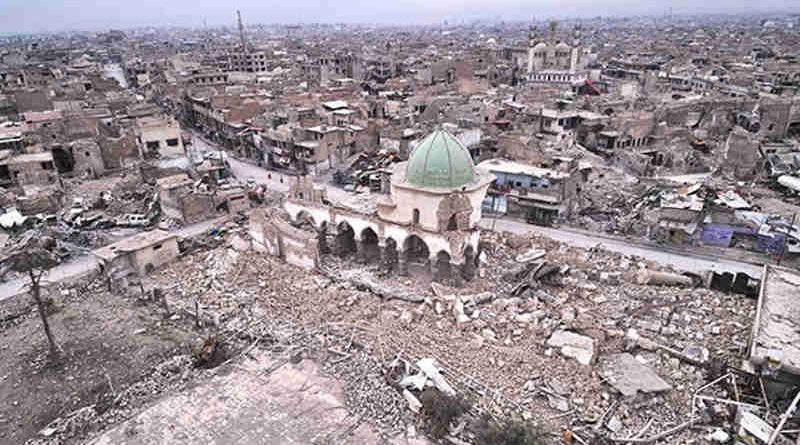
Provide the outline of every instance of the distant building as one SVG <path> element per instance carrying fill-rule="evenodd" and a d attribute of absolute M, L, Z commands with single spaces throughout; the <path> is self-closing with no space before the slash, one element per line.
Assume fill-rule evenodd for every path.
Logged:
<path fill-rule="evenodd" d="M 137 120 L 137 126 L 140 155 L 143 159 L 147 159 L 157 157 L 167 158 L 180 157 L 185 155 L 185 151 L 181 137 L 180 128 L 177 122 L 170 117 L 145 117 Z"/>
<path fill-rule="evenodd" d="M 506 214 L 523 218 L 527 221 L 549 226 L 557 220 L 567 218 L 575 208 L 582 185 L 586 179 L 577 161 L 571 158 L 557 159 L 559 165 L 548 168 L 539 167 L 502 159 L 492 159 L 480 163 L 479 167 L 493 173 L 496 179 L 489 190 L 489 196 L 484 205 L 496 213 Z"/>
<path fill-rule="evenodd" d="M 570 85 L 587 80 L 589 76 L 586 67 L 588 63 L 588 59 L 583 50 L 580 40 L 580 29 L 576 26 L 573 36 L 573 41 L 571 45 L 556 38 L 556 22 L 550 22 L 550 34 L 548 39 L 541 39 L 538 34 L 535 23 L 531 23 L 529 35 L 529 45 L 527 65 L 527 79 L 529 83 L 558 84 Z"/>
<path fill-rule="evenodd" d="M 178 238 L 176 234 L 160 230 L 155 230 L 140 233 L 134 236 L 93 251 L 92 253 L 98 260 L 102 272 L 108 277 L 113 279 L 122 278 L 134 274 L 142 276 L 150 273 L 162 265 L 174 260 L 179 255 Z"/>

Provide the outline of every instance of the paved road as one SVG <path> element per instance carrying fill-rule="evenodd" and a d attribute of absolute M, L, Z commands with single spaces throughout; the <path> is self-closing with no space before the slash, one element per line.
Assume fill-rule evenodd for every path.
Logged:
<path fill-rule="evenodd" d="M 623 254 L 638 256 L 664 265 L 671 266 L 684 271 L 695 272 L 709 270 L 720 272 L 730 272 L 734 273 L 743 272 L 754 277 L 760 277 L 762 269 L 760 265 L 704 254 L 698 254 L 686 251 L 678 252 L 671 250 L 666 250 L 604 235 L 596 234 L 588 234 L 570 230 L 538 226 L 511 220 L 499 219 L 494 223 L 492 219 L 484 218 L 481 222 L 481 226 L 486 229 L 490 229 L 494 226 L 494 230 L 520 234 L 537 233 L 549 238 L 580 248 L 588 248 L 599 245 L 607 250 Z"/>
<path fill-rule="evenodd" d="M 250 162 L 243 161 L 235 158 L 228 153 L 222 154 L 227 161 L 231 172 L 237 180 L 244 182 L 251 180 L 260 185 L 265 185 L 271 190 L 281 193 L 287 193 L 294 176 L 288 175 L 284 173 L 270 170 Z M 348 192 L 343 189 L 319 182 L 318 185 L 326 186 L 327 199 L 354 208 L 360 208 L 365 205 L 362 201 L 363 195 Z M 203 138 L 195 132 L 193 139 L 193 143 L 188 150 L 191 157 L 202 158 L 202 153 L 220 153 L 217 145 Z"/>
<path fill-rule="evenodd" d="M 98 263 L 92 255 L 82 255 L 71 258 L 68 262 L 63 263 L 47 272 L 43 279 L 43 283 L 46 285 L 77 278 L 88 274 L 93 271 L 98 267 Z M 184 238 L 198 235 L 222 224 L 229 217 L 223 216 L 210 220 L 201 222 L 180 228 L 172 231 L 180 237 Z M 14 296 L 27 291 L 26 287 L 29 281 L 27 278 L 19 278 L 0 284 L 0 301 Z"/>

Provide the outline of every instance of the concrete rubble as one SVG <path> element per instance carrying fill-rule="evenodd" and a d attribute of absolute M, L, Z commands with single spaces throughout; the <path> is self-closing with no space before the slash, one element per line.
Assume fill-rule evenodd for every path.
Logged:
<path fill-rule="evenodd" d="M 672 14 L 585 18 L 453 21 L 421 26 L 257 24 L 257 11 L 231 11 L 228 26 L 164 27 L 0 37 L 0 330 L 3 334 L 0 386 L 14 397 L 0 397 L 0 435 L 25 444 L 210 442 L 215 424 L 197 419 L 224 419 L 222 431 L 245 442 L 425 444 L 424 390 L 470 400 L 471 408 L 443 440 L 457 445 L 477 443 L 474 419 L 521 420 L 542 425 L 548 443 L 759 444 L 800 443 L 800 420 L 797 415 L 800 363 L 800 101 L 799 16 L 792 11 L 762 10 L 736 14 Z M 59 264 L 44 276 L 45 314 L 51 317 L 66 358 L 58 372 L 47 372 L 28 297 L 30 275 L 5 266 L 12 244 L 35 236 L 51 240 Z M 83 325 L 114 333 L 85 338 Z"/>
<path fill-rule="evenodd" d="M 607 356 L 600 365 L 601 369 L 601 373 L 611 386 L 618 391 L 625 397 L 634 397 L 639 393 L 646 394 L 663 392 L 671 390 L 673 388 L 659 377 L 653 370 L 630 354 L 626 353 Z"/>

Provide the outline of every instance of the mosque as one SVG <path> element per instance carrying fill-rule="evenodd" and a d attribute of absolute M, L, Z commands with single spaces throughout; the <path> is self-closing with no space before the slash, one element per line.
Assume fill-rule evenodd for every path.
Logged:
<path fill-rule="evenodd" d="M 472 277 L 477 260 L 480 232 L 481 206 L 494 175 L 475 166 L 468 150 L 449 132 L 438 128 L 422 140 L 411 153 L 408 161 L 394 164 L 387 193 L 378 195 L 372 210 L 359 210 L 332 204 L 319 193 L 309 189 L 311 182 L 299 180 L 283 205 L 294 225 L 310 227 L 318 234 L 319 249 L 344 257 L 353 256 L 358 262 L 378 264 L 401 275 L 421 272 L 438 281 L 459 282 Z"/>
<path fill-rule="evenodd" d="M 530 26 L 527 65 L 527 77 L 528 83 L 537 84 L 573 84 L 587 80 L 589 76 L 586 68 L 589 62 L 588 57 L 581 45 L 581 32 L 580 27 L 576 26 L 573 32 L 571 44 L 558 39 L 556 34 L 557 22 L 553 21 L 549 23 L 549 36 L 543 40 L 538 33 L 536 22 L 532 22 Z"/>

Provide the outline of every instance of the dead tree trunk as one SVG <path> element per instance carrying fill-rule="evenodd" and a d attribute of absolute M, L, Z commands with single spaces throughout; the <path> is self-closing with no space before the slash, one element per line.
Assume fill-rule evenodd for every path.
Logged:
<path fill-rule="evenodd" d="M 33 270 L 29 271 L 29 275 L 31 282 L 31 292 L 37 307 L 49 345 L 51 357 L 56 357 L 58 354 L 58 349 L 55 343 L 49 324 L 47 317 L 45 304 L 41 297 L 40 281 L 42 274 L 36 275 Z"/>

